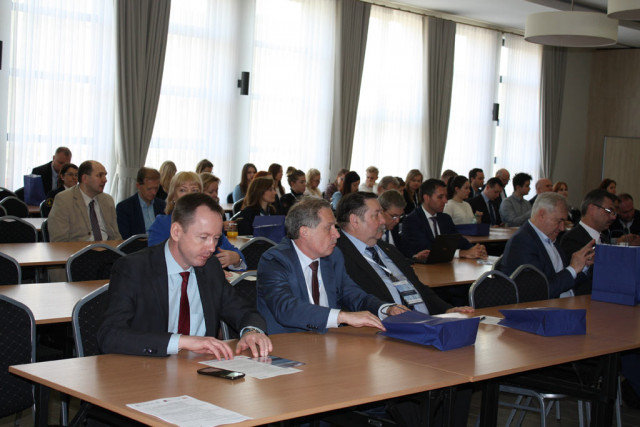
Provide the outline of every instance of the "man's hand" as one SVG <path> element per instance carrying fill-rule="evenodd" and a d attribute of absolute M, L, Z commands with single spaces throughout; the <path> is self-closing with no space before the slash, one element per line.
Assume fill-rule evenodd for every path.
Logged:
<path fill-rule="evenodd" d="M 469 249 L 465 250 L 460 250 L 460 257 L 463 258 L 475 259 L 479 258 L 486 259 L 487 257 L 487 253 L 486 249 L 484 245 L 477 244 Z"/>
<path fill-rule="evenodd" d="M 447 310 L 446 313 L 472 313 L 475 311 L 474 308 L 467 306 L 462 306 L 458 307 L 453 307 Z"/>
<path fill-rule="evenodd" d="M 250 349 L 253 357 L 266 357 L 272 350 L 272 344 L 268 336 L 255 330 L 247 331 L 238 342 L 236 348 L 236 354 L 239 354 L 243 351 Z"/>
<path fill-rule="evenodd" d="M 367 311 L 353 312 L 347 312 L 341 310 L 338 315 L 338 319 L 337 320 L 338 324 L 344 323 L 345 324 L 356 327 L 364 327 L 364 326 L 377 328 L 383 331 L 386 331 L 381 321 L 378 317 Z"/>
<path fill-rule="evenodd" d="M 570 266 L 578 273 L 582 271 L 585 266 L 589 266 L 593 265 L 594 261 L 594 252 L 593 247 L 595 243 L 595 240 L 591 240 L 589 243 L 579 250 L 573 253 L 571 259 Z"/>
<path fill-rule="evenodd" d="M 616 241 L 617 243 L 624 242 L 628 243 L 631 246 L 640 246 L 640 236 L 636 234 L 628 234 L 618 237 Z"/>
<path fill-rule="evenodd" d="M 393 316 L 404 313 L 405 312 L 410 311 L 406 306 L 402 305 L 393 305 L 388 308 L 386 314 L 389 316 Z"/>
<path fill-rule="evenodd" d="M 233 359 L 233 353 L 229 345 L 224 342 L 211 337 L 203 337 L 197 336 L 181 335 L 178 344 L 179 349 L 184 349 L 198 353 L 214 355 L 218 360 L 225 359 Z"/>
<path fill-rule="evenodd" d="M 430 251 L 428 248 L 417 253 L 412 257 L 418 259 L 425 261 L 428 258 Z"/>
<path fill-rule="evenodd" d="M 234 266 L 240 263 L 241 259 L 240 255 L 236 252 L 231 250 L 227 250 L 219 249 L 219 253 L 215 255 L 219 260 L 223 269 L 229 266 Z"/>

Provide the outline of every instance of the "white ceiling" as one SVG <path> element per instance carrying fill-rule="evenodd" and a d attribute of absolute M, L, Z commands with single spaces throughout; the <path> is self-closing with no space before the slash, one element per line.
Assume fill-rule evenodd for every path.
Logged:
<path fill-rule="evenodd" d="M 451 15 L 465 18 L 509 31 L 523 32 L 527 15 L 533 13 L 558 10 L 569 10 L 571 6 L 571 1 L 553 0 L 391 0 L 390 3 L 402 4 L 417 8 L 436 12 L 440 14 Z M 640 25 L 635 22 L 622 22 L 619 26 L 618 42 L 619 46 L 640 47 Z M 595 10 L 605 12 L 607 7 L 607 0 L 580 0 L 575 3 L 575 10 Z"/>

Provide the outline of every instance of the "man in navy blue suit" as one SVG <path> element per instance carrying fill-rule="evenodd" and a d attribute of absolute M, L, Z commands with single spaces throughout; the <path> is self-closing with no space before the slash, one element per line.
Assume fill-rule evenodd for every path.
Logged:
<path fill-rule="evenodd" d="M 305 331 L 309 330 L 323 332 L 330 328 L 345 324 L 356 327 L 367 326 L 385 330 L 379 317 L 399 314 L 409 309 L 401 305 L 388 304 L 362 290 L 346 273 L 344 258 L 340 250 L 335 248 L 339 234 L 335 226 L 336 222 L 330 205 L 325 199 L 309 198 L 296 203 L 288 213 L 285 224 L 287 235 L 280 244 L 264 253 L 258 265 L 257 296 L 258 310 L 267 322 L 268 334 Z"/>
<path fill-rule="evenodd" d="M 430 250 L 435 237 L 440 234 L 459 234 L 450 216 L 442 212 L 447 201 L 447 195 L 446 187 L 443 181 L 436 179 L 428 179 L 420 186 L 420 197 L 423 203 L 406 217 L 402 225 L 402 245 L 401 250 L 409 259 L 423 250 Z M 483 245 L 472 245 L 467 239 L 460 237 L 458 249 L 456 256 L 466 258 L 486 258 L 487 254 L 486 249 Z"/>
<path fill-rule="evenodd" d="M 158 171 L 150 168 L 143 167 L 138 170 L 136 182 L 137 192 L 132 196 L 117 204 L 116 210 L 118 226 L 123 239 L 126 239 L 134 235 L 146 233 L 157 215 L 164 213 L 166 202 L 155 197 L 159 188 L 160 175 Z"/>
<path fill-rule="evenodd" d="M 551 298 L 573 295 L 573 289 L 589 279 L 586 273 L 588 269 L 593 263 L 594 252 L 592 248 L 596 241 L 592 239 L 580 249 L 574 252 L 569 260 L 557 239 L 558 234 L 565 229 L 565 223 L 568 213 L 568 206 L 566 200 L 562 195 L 552 192 L 540 193 L 532 208 L 531 217 L 511 238 L 506 245 L 500 268 L 506 274 L 510 275 L 515 269 L 524 264 L 531 264 L 543 272 L 549 281 L 549 293 Z"/>

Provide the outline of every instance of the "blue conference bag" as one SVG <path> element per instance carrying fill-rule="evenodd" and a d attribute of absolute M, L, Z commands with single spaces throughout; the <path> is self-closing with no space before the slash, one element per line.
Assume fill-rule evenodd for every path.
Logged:
<path fill-rule="evenodd" d="M 387 331 L 380 334 L 387 336 L 424 345 L 431 345 L 442 351 L 454 349 L 474 344 L 476 339 L 480 318 L 446 318 L 436 317 L 415 311 L 409 311 L 399 315 L 387 317 L 383 322 Z"/>
<path fill-rule="evenodd" d="M 596 245 L 595 260 L 593 268 L 592 300 L 635 306 L 640 303 L 640 247 L 629 247 L 606 245 Z"/>
<path fill-rule="evenodd" d="M 498 310 L 506 317 L 498 323 L 501 325 L 543 336 L 582 335 L 586 334 L 586 309 L 539 308 L 534 308 L 530 309 L 508 309 Z"/>
<path fill-rule="evenodd" d="M 256 216 L 253 223 L 253 233 L 254 237 L 264 237 L 269 239 L 277 244 L 282 240 L 285 235 L 285 225 L 284 227 L 285 216 L 281 215 L 273 215 L 269 216 Z"/>

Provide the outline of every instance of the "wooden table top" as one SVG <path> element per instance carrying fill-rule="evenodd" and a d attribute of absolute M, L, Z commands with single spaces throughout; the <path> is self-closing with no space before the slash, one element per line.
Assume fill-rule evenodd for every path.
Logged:
<path fill-rule="evenodd" d="M 18 285 L 0 286 L 0 294 L 10 297 L 24 304 L 30 308 L 34 315 L 37 324 L 45 324 L 70 322 L 73 308 L 79 300 L 108 282 L 108 280 L 96 280 L 98 281 L 39 283 Z"/>
<path fill-rule="evenodd" d="M 205 356 L 183 351 L 180 355 L 163 358 L 111 355 L 71 359 L 10 367 L 10 372 L 87 401 L 141 422 L 161 426 L 162 421 L 129 408 L 125 405 L 171 396 L 189 395 L 255 419 L 237 425 L 256 425 L 274 422 L 464 383 L 468 380 L 463 376 L 396 358 L 383 350 L 390 346 L 406 347 L 405 343 L 396 343 L 386 340 L 355 337 L 343 334 L 316 334 L 311 332 L 273 335 L 274 355 L 303 362 L 302 372 L 263 380 L 248 378 L 234 382 L 227 380 L 199 375 L 195 372 L 203 366 L 197 361 L 210 360 L 211 356 Z"/>
<path fill-rule="evenodd" d="M 518 230 L 518 227 L 491 227 L 489 236 L 463 236 L 472 243 L 493 243 L 504 242 L 508 241 L 511 236 Z"/>
<path fill-rule="evenodd" d="M 436 287 L 467 284 L 471 284 L 482 274 L 492 269 L 492 265 L 478 263 L 478 260 L 470 259 L 454 258 L 451 262 L 427 265 L 417 263 L 413 265 L 414 270 L 421 282 L 430 287 Z M 492 263 L 496 261 L 498 257 L 489 256 L 488 260 Z"/>
<path fill-rule="evenodd" d="M 233 203 L 220 203 L 220 206 L 225 210 L 223 211 L 231 213 L 233 210 Z"/>
<path fill-rule="evenodd" d="M 28 211 L 30 215 L 39 214 L 40 214 L 40 209 L 39 205 L 28 205 Z"/>
<path fill-rule="evenodd" d="M 31 266 L 40 266 L 65 265 L 70 256 L 88 245 L 95 243 L 103 243 L 115 247 L 123 241 L 121 240 L 110 240 L 112 241 L 90 242 L 85 241 L 71 242 L 50 242 L 22 243 L 0 244 L 0 252 L 10 256 L 17 260 L 22 267 Z"/>
<path fill-rule="evenodd" d="M 42 217 L 34 218 L 28 217 L 30 218 L 21 218 L 35 227 L 38 232 L 42 230 L 41 229 L 42 224 L 46 218 L 40 218 Z"/>

